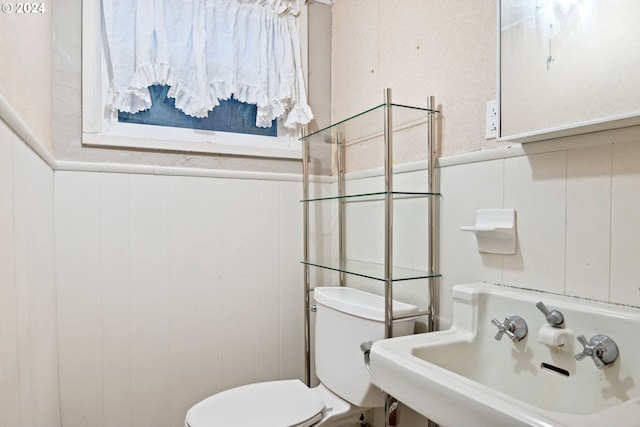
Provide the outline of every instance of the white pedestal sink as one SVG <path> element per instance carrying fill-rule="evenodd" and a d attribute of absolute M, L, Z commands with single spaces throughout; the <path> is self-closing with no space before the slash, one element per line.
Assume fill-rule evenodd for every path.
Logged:
<path fill-rule="evenodd" d="M 371 349 L 371 377 L 375 384 L 424 416 L 443 426 L 479 427 L 550 426 L 590 426 L 609 427 L 640 426 L 640 310 L 632 308 L 479 283 L 455 286 L 453 290 L 454 313 L 452 326 L 449 330 L 377 341 Z M 584 350 L 576 337 L 583 334 L 587 340 L 599 334 L 610 336 L 618 346 L 619 354 L 614 362 L 599 369 L 590 356 L 578 361 L 574 356 Z M 505 334 L 500 341 L 494 339 L 499 329 L 490 322 L 493 317 L 501 322 L 510 315 L 521 316 L 527 323 L 528 333 L 521 341 L 513 341 Z M 565 316 L 564 328 L 552 327 L 535 305 L 540 300 L 550 309 L 557 309 Z"/>

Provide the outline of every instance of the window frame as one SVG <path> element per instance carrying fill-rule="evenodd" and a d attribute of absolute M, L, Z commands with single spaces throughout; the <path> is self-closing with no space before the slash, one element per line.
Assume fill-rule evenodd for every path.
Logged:
<path fill-rule="evenodd" d="M 276 137 L 227 132 L 125 123 L 117 122 L 117 112 L 110 112 L 106 107 L 106 102 L 109 86 L 108 60 L 104 50 L 104 36 L 101 6 L 100 0 L 83 2 L 82 13 L 82 146 L 157 150 L 184 153 L 199 153 L 292 159 L 301 159 L 302 153 L 300 140 L 302 131 L 286 129 L 279 119 Z M 298 0 L 301 14 L 298 18 L 303 74 L 307 81 L 307 11 L 303 0 Z"/>

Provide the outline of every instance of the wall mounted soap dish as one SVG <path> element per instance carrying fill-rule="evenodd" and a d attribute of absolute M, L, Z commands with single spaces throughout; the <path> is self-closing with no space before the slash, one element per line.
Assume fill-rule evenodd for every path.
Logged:
<path fill-rule="evenodd" d="M 516 254 L 516 217 L 514 209 L 478 209 L 476 216 L 476 224 L 472 226 L 461 226 L 459 230 L 474 232 L 477 238 L 478 250 L 485 253 L 506 254 Z"/>

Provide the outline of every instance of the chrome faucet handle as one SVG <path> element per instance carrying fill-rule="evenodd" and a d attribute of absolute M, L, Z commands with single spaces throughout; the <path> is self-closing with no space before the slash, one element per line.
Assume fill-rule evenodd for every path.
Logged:
<path fill-rule="evenodd" d="M 499 341 L 500 341 L 502 337 L 506 330 L 506 329 L 503 323 L 499 322 L 496 318 L 491 318 L 491 323 L 497 327 L 498 331 L 494 338 Z M 509 319 L 505 319 L 505 323 L 507 320 Z"/>
<path fill-rule="evenodd" d="M 525 320 L 518 316 L 514 315 L 506 317 L 503 323 L 494 318 L 491 321 L 492 324 L 498 328 L 498 332 L 495 337 L 496 340 L 500 341 L 504 333 L 513 341 L 519 341 L 524 338 L 527 334 L 527 326 Z"/>
<path fill-rule="evenodd" d="M 545 305 L 541 300 L 540 302 L 536 303 L 536 307 L 545 315 L 547 322 L 551 325 L 555 327 L 559 327 L 563 326 L 564 322 L 564 317 L 560 311 L 554 309 L 549 311 Z"/>
<path fill-rule="evenodd" d="M 619 353 L 617 345 L 610 337 L 603 335 L 594 335 L 588 343 L 584 335 L 579 335 L 577 339 L 583 347 L 583 351 L 575 355 L 575 359 L 579 361 L 590 355 L 596 366 L 600 369 L 606 365 L 614 362 L 617 358 Z"/>

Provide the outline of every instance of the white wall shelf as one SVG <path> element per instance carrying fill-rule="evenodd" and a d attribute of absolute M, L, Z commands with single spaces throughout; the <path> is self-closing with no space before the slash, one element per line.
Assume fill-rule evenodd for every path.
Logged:
<path fill-rule="evenodd" d="M 460 226 L 460 231 L 467 231 L 475 233 L 477 240 L 479 252 L 501 254 L 516 254 L 516 217 L 514 209 L 478 209 L 476 216 L 476 221 L 475 225 L 469 226 Z"/>

